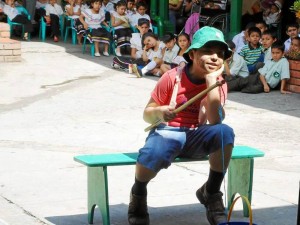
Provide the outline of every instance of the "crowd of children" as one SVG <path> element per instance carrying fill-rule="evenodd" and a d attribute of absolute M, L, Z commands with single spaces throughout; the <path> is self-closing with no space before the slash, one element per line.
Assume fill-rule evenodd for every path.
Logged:
<path fill-rule="evenodd" d="M 111 41 L 115 42 L 114 53 L 122 61 L 133 65 L 133 72 L 139 77 L 146 75 L 162 76 L 167 71 L 178 66 L 183 67 L 187 62 L 183 55 L 190 45 L 190 36 L 183 32 L 178 35 L 167 33 L 160 40 L 154 32 L 150 17 L 146 12 L 149 6 L 143 1 L 129 0 L 110 1 L 106 0 L 91 0 L 87 2 L 83 0 L 67 0 L 64 9 L 54 0 L 37 0 L 35 20 L 44 20 L 51 26 L 51 34 L 54 41 L 58 41 L 60 29 L 60 16 L 64 14 L 70 19 L 74 21 L 73 26 L 77 33 L 77 40 L 80 45 L 84 37 L 95 45 L 95 56 L 109 56 Z M 239 91 L 250 93 L 268 92 L 281 84 L 280 89 L 282 93 L 287 93 L 285 86 L 286 80 L 290 78 L 287 59 L 300 59 L 300 46 L 299 27 L 298 23 L 287 24 L 286 33 L 289 37 L 282 45 L 277 34 L 272 28 L 279 22 L 282 5 L 279 1 L 273 1 L 263 15 L 264 20 L 249 23 L 243 31 L 227 42 L 233 53 L 224 63 L 224 77 L 228 84 L 228 91 Z M 28 35 L 33 29 L 29 19 L 18 11 L 14 4 L 15 0 L 6 0 L 5 4 L 0 1 L 0 13 L 4 12 L 11 21 L 24 24 L 24 40 L 28 39 Z M 121 48 L 125 46 L 130 46 L 130 57 L 122 57 Z M 100 55 L 100 44 L 104 44 L 103 51 Z"/>

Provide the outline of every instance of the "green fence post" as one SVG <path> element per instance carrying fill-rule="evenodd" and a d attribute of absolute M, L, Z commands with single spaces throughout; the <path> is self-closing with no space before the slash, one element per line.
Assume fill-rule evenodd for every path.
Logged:
<path fill-rule="evenodd" d="M 242 10 L 243 0 L 231 0 L 230 18 L 230 26 L 229 39 L 232 39 L 232 37 L 241 31 L 241 22 Z"/>

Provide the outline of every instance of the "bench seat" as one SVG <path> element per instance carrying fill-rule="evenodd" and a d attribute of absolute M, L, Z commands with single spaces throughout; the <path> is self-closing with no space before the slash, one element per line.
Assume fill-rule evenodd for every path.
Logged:
<path fill-rule="evenodd" d="M 135 165 L 138 156 L 138 152 L 131 153 L 117 153 L 109 154 L 87 155 L 74 156 L 74 160 L 86 166 L 87 166 L 88 176 L 87 183 L 88 181 L 88 223 L 93 224 L 94 210 L 97 204 L 99 208 L 102 216 L 103 225 L 110 225 L 109 204 L 108 185 L 107 166 L 116 166 Z M 238 193 L 247 196 L 250 202 L 252 197 L 253 170 L 254 166 L 254 158 L 264 156 L 264 152 L 248 146 L 235 146 L 233 150 L 230 164 L 228 170 L 228 184 L 227 191 L 228 207 L 230 207 L 236 194 Z M 176 158 L 174 163 L 202 161 L 208 160 L 208 158 L 195 159 L 183 158 Z M 244 203 L 244 216 L 249 216 L 248 206 Z"/>

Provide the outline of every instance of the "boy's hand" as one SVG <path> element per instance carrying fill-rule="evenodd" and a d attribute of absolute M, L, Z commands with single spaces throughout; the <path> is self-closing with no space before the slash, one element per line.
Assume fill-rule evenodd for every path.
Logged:
<path fill-rule="evenodd" d="M 292 92 L 283 90 L 281 90 L 281 94 L 292 94 Z"/>
<path fill-rule="evenodd" d="M 268 85 L 264 85 L 264 92 L 269 93 L 270 91 L 270 89 Z"/>
<path fill-rule="evenodd" d="M 217 77 L 221 75 L 223 72 L 224 68 L 224 64 L 222 64 L 221 68 L 216 71 L 210 73 L 206 75 L 206 80 L 208 81 L 212 81 L 216 82 Z"/>
<path fill-rule="evenodd" d="M 176 113 L 174 113 L 174 108 L 172 108 L 169 106 L 161 106 L 159 110 L 160 111 L 160 115 L 162 116 L 159 116 L 160 118 L 161 119 L 166 122 L 167 122 L 174 119 L 176 117 Z"/>
<path fill-rule="evenodd" d="M 87 30 L 88 28 L 88 24 L 86 22 L 84 25 L 84 29 Z"/>

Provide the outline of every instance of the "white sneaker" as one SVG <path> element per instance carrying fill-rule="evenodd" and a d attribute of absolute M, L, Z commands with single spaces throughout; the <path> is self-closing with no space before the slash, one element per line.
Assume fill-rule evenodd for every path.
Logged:
<path fill-rule="evenodd" d="M 97 52 L 94 54 L 96 57 L 100 57 L 101 56 L 99 52 Z"/>
<path fill-rule="evenodd" d="M 120 56 L 118 57 L 122 56 L 122 54 L 116 50 L 115 51 L 116 56 Z"/>
<path fill-rule="evenodd" d="M 103 52 L 104 57 L 105 56 L 109 56 L 109 53 L 107 52 Z"/>

